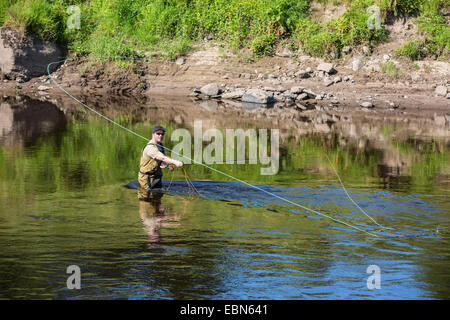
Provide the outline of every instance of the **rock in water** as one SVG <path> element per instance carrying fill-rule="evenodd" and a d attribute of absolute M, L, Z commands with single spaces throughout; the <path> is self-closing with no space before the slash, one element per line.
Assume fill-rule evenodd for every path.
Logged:
<path fill-rule="evenodd" d="M 366 108 L 374 108 L 374 105 L 370 102 L 362 102 L 360 105 L 361 107 Z"/>
<path fill-rule="evenodd" d="M 243 89 L 239 88 L 239 89 L 234 90 L 223 94 L 222 97 L 224 99 L 240 99 L 245 93 L 245 89 Z"/>
<path fill-rule="evenodd" d="M 260 89 L 250 89 L 246 91 L 246 92 L 242 97 L 242 101 L 245 102 L 255 103 L 264 104 L 276 102 L 275 101 L 274 97 L 273 99 L 273 94 Z"/>
<path fill-rule="evenodd" d="M 206 85 L 202 87 L 201 87 L 200 91 L 203 95 L 208 96 L 214 96 L 218 95 L 219 91 L 218 85 L 215 83 L 211 83 Z"/>
<path fill-rule="evenodd" d="M 0 28 L 0 68 L 4 75 L 11 79 L 15 79 L 19 77 L 25 78 L 38 77 L 47 74 L 47 64 L 58 61 L 63 58 L 63 52 L 54 44 L 46 42 L 33 35 L 26 36 L 11 27 Z M 54 69 L 56 65 L 52 65 Z"/>

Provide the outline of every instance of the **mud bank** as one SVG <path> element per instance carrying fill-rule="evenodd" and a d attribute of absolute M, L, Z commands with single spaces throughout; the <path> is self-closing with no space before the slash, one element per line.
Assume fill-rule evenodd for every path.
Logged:
<path fill-rule="evenodd" d="M 294 56 L 285 50 L 273 57 L 268 57 L 252 62 L 245 62 L 238 57 L 212 44 L 205 44 L 192 53 L 173 62 L 151 61 L 138 60 L 134 63 L 120 67 L 110 62 L 103 62 L 93 59 L 81 59 L 69 60 L 52 73 L 52 79 L 45 75 L 28 81 L 3 79 L 0 85 L 0 93 L 7 95 L 18 93 L 45 100 L 61 94 L 61 90 L 55 85 L 55 81 L 75 96 L 103 96 L 118 95 L 133 96 L 137 98 L 168 97 L 184 98 L 214 109 L 221 105 L 227 110 L 227 106 L 242 107 L 242 96 L 232 94 L 237 91 L 242 93 L 251 90 L 258 90 L 272 96 L 271 105 L 261 104 L 270 112 L 272 121 L 305 116 L 307 113 L 332 112 L 354 116 L 369 117 L 377 117 L 382 121 L 393 119 L 412 120 L 416 118 L 428 118 L 438 126 L 448 128 L 450 124 L 450 63 L 436 61 L 426 61 L 414 66 L 409 62 L 395 60 L 389 54 L 366 56 L 362 56 L 355 52 L 339 61 L 331 64 L 308 56 Z M 396 65 L 398 70 L 402 70 L 402 76 L 395 78 L 381 70 L 382 65 L 389 61 Z M 210 96 L 201 93 L 198 89 L 209 84 L 215 84 L 218 94 Z"/>

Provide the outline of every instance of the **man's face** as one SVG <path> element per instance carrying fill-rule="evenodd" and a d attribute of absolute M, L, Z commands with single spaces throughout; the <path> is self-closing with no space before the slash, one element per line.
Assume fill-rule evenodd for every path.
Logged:
<path fill-rule="evenodd" d="M 157 143 L 162 142 L 162 141 L 164 137 L 164 132 L 161 130 L 159 130 L 154 133 L 153 134 L 152 136 L 153 140 Z"/>

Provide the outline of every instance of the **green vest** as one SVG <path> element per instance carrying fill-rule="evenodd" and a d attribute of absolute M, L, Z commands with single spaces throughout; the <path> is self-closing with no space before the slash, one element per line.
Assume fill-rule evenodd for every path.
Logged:
<path fill-rule="evenodd" d="M 162 176 L 162 170 L 160 166 L 162 161 L 151 158 L 148 159 L 144 158 L 144 152 L 145 148 L 149 145 L 156 145 L 159 151 L 165 155 L 165 151 L 163 145 L 161 144 L 157 144 L 150 142 L 143 149 L 141 155 L 139 170 L 140 173 L 143 174 L 150 176 L 152 178 L 161 178 Z"/>

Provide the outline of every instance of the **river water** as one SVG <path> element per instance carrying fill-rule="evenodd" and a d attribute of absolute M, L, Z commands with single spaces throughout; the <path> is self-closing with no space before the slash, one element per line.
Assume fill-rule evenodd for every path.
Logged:
<path fill-rule="evenodd" d="M 194 135 L 193 122 L 202 119 L 204 128 L 280 129 L 279 168 L 276 175 L 261 175 L 262 164 L 213 164 L 213 168 L 255 185 L 266 193 L 199 165 L 186 165 L 185 170 L 165 171 L 165 193 L 155 195 L 152 202 L 138 201 L 136 190 L 124 186 L 136 179 L 140 151 L 146 142 L 84 111 L 72 101 L 61 98 L 50 102 L 20 96 L 1 98 L 0 115 L 0 298 L 13 299 L 367 299 L 450 299 L 450 199 L 450 149 L 448 128 L 413 131 L 399 124 L 350 120 L 344 123 L 325 121 L 313 123 L 305 120 L 309 129 L 301 128 L 301 120 L 296 123 L 268 121 L 252 108 L 223 113 L 219 104 L 200 105 L 193 102 L 116 100 L 93 98 L 89 104 L 125 126 L 148 138 L 154 125 L 161 124 L 167 128 L 166 145 L 172 147 L 177 143 L 169 138 L 176 129 L 186 129 Z M 77 265 L 81 273 L 80 289 L 69 289 L 67 267 Z M 364 214 L 362 210 L 383 226 L 390 228 L 381 229 Z M 334 221 L 330 217 L 356 226 L 359 230 Z M 346 194 L 335 172 L 335 167 L 351 199 Z M 309 211 L 292 203 L 315 210 Z"/>

